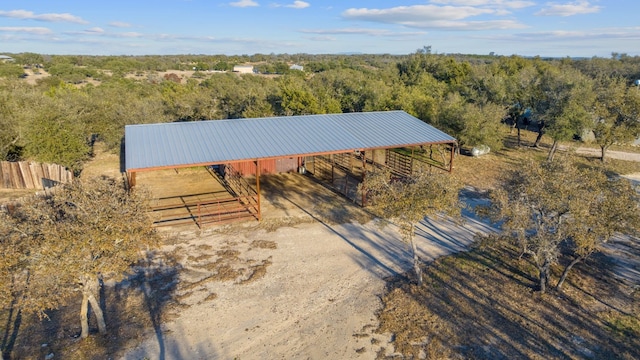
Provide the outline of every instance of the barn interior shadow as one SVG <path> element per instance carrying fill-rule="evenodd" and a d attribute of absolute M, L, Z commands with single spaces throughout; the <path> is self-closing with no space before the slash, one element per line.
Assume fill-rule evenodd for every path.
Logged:
<path fill-rule="evenodd" d="M 359 255 L 352 258 L 363 268 L 382 278 L 399 275 L 406 264 L 401 259 L 407 259 L 408 252 L 403 243 L 394 238 L 382 235 L 377 231 L 372 230 L 356 224 L 364 224 L 374 219 L 375 216 L 363 208 L 355 204 L 336 192 L 328 185 L 311 177 L 298 174 L 265 175 L 263 196 L 276 210 L 283 211 L 288 216 L 301 215 L 321 224 L 327 229 L 355 249 Z"/>
<path fill-rule="evenodd" d="M 123 136 L 121 139 L 120 145 L 119 160 L 119 165 L 120 173 L 125 173 L 126 171 L 126 153 L 125 140 Z"/>
<path fill-rule="evenodd" d="M 310 215 L 312 214 L 330 223 L 337 224 L 348 223 L 353 221 L 364 223 L 372 219 L 373 215 L 352 201 L 346 198 L 338 191 L 328 184 L 311 176 L 294 173 L 284 173 L 282 174 L 267 175 L 261 177 L 261 195 L 266 202 L 262 217 L 267 218 L 271 215 L 267 212 L 270 205 L 275 211 L 275 216 L 294 216 L 302 214 Z"/>

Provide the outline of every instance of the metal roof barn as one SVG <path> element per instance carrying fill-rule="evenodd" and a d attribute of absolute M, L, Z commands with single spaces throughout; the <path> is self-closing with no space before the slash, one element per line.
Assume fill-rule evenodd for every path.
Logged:
<path fill-rule="evenodd" d="M 132 172 L 165 168 L 174 168 L 296 156 L 308 156 L 371 149 L 394 148 L 427 144 L 456 143 L 455 138 L 402 111 L 375 112 L 241 119 L 130 125 L 125 126 L 125 167 L 127 172 Z"/>
<path fill-rule="evenodd" d="M 455 138 L 402 111 L 353 113 L 204 121 L 131 125 L 125 126 L 125 167 L 130 187 L 135 185 L 137 172 L 154 170 L 200 166 L 223 165 L 224 170 L 223 180 L 239 188 L 230 192 L 233 198 L 204 200 L 187 205 L 182 197 L 178 205 L 161 206 L 162 210 L 186 206 L 190 217 L 194 216 L 199 226 L 208 221 L 234 220 L 246 215 L 261 219 L 260 173 L 270 173 L 271 165 L 276 172 L 297 169 L 304 174 L 307 158 L 313 166 L 314 172 L 322 173 L 329 170 L 333 182 L 335 171 L 345 171 L 344 191 L 348 193 L 350 170 L 339 162 L 347 156 L 360 156 L 363 171 L 369 161 L 375 164 L 375 153 L 384 149 L 384 156 L 391 156 L 389 149 L 414 147 L 433 144 L 455 144 Z M 248 174 L 255 175 L 256 180 L 255 189 L 243 184 L 241 179 Z M 448 171 L 452 171 L 453 149 L 451 145 L 451 158 Z M 414 153 L 411 149 L 410 167 L 412 170 Z M 361 204 L 365 205 L 365 196 L 363 192 Z M 390 162 L 401 164 L 400 158 Z M 364 171 L 360 177 L 364 182 Z M 171 220 L 183 220 L 179 217 Z"/>

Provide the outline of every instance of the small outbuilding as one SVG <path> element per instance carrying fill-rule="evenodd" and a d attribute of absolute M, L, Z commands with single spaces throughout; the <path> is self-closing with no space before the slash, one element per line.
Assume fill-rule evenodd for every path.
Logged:
<path fill-rule="evenodd" d="M 254 73 L 254 67 L 250 65 L 235 65 L 233 68 L 233 72 L 244 74 L 250 74 Z"/>

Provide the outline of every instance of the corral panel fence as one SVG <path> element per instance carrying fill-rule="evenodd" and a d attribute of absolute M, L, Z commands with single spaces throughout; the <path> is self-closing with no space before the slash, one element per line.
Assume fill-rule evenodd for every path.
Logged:
<path fill-rule="evenodd" d="M 0 188 L 11 189 L 44 189 L 52 187 L 60 183 L 69 183 L 73 181 L 73 172 L 58 164 L 51 164 L 21 161 L 23 162 L 16 162 L 0 161 Z"/>

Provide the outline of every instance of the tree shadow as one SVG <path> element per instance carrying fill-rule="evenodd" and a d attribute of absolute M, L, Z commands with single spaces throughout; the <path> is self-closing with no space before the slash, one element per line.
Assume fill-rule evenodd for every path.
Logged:
<path fill-rule="evenodd" d="M 148 334 L 151 328 L 159 346 L 162 350 L 160 358 L 164 359 L 165 347 L 161 324 L 172 313 L 172 306 L 176 303 L 175 294 L 180 268 L 169 259 L 150 253 L 145 260 L 133 267 L 129 276 L 118 282 L 106 281 L 101 290 L 101 305 L 107 325 L 107 335 L 99 335 L 95 317 L 89 314 L 90 336 L 86 339 L 80 339 L 81 328 L 78 313 L 81 300 L 79 296 L 74 297 L 65 305 L 56 310 L 47 312 L 44 320 L 33 314 L 21 314 L 14 306 L 13 313 L 2 314 L 3 323 L 11 326 L 4 327 L 2 341 L 3 359 L 36 358 L 43 358 L 52 354 L 57 358 L 113 358 L 142 341 Z M 13 322 L 8 324 L 5 320 Z"/>
<path fill-rule="evenodd" d="M 128 297 L 131 290 L 141 294 L 139 305 L 143 305 L 135 313 L 146 310 L 147 322 L 146 328 L 151 328 L 156 339 L 159 350 L 157 359 L 165 359 L 166 353 L 166 347 L 162 327 L 162 323 L 171 310 L 171 305 L 175 304 L 174 294 L 177 289 L 180 266 L 174 261 L 156 253 L 148 252 L 145 259 L 140 262 L 129 277 L 115 286 L 113 295 L 121 301 Z M 120 317 L 118 321 L 119 328 L 127 327 L 126 318 Z"/>
<path fill-rule="evenodd" d="M 619 300 L 619 289 L 603 278 L 595 282 L 568 285 L 563 294 L 550 291 L 547 295 L 535 292 L 526 264 L 518 260 L 513 249 L 496 245 L 492 247 L 478 248 L 439 259 L 425 266 L 425 286 L 421 288 L 402 277 L 390 282 L 383 302 L 390 305 L 381 312 L 392 311 L 391 315 L 385 316 L 381 330 L 402 334 L 401 343 L 393 344 L 404 353 L 418 353 L 425 350 L 425 342 L 416 339 L 438 340 L 444 347 L 465 358 L 482 359 L 543 358 L 565 359 L 584 358 L 637 358 L 640 354 L 640 341 L 632 335 L 617 336 L 610 329 L 615 326 L 615 316 L 623 316 L 611 301 L 594 303 L 588 293 L 609 294 Z M 403 312 L 404 319 L 428 319 L 428 321 L 392 321 L 401 317 L 396 314 L 403 303 L 415 305 L 405 307 L 413 310 Z M 583 264 L 591 273 L 580 276 L 609 276 L 601 273 L 598 264 Z M 406 334 L 412 334 L 413 338 L 405 338 Z M 633 303 L 633 299 L 628 298 L 626 303 Z M 595 288 L 587 292 L 589 285 Z"/>
<path fill-rule="evenodd" d="M 20 328 L 22 321 L 22 311 L 18 308 L 17 299 L 13 298 L 4 316 L 6 317 L 5 325 L 3 330 L 2 339 L 0 346 L 3 360 L 11 359 L 11 355 L 13 351 Z"/>

